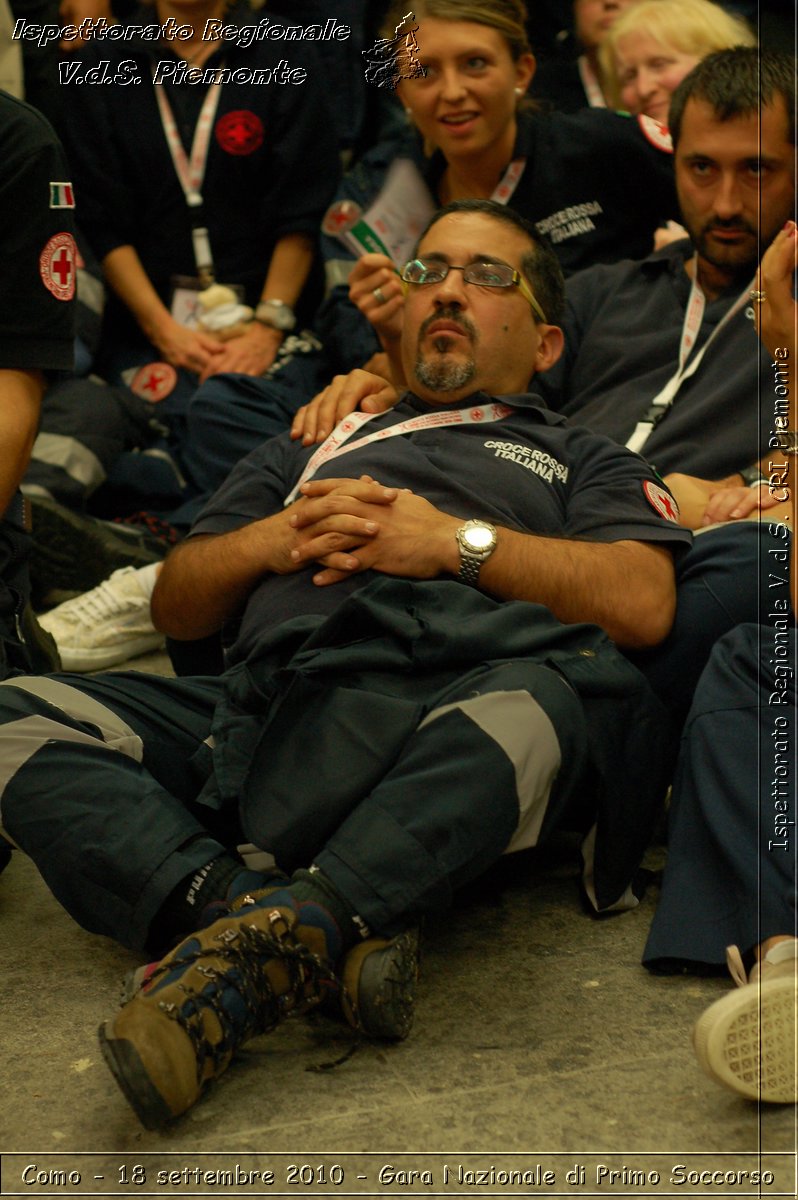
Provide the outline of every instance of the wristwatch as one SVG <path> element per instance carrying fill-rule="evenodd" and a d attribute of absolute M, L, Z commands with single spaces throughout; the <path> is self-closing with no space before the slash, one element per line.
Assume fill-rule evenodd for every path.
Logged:
<path fill-rule="evenodd" d="M 758 465 L 755 465 L 750 467 L 738 470 L 738 474 L 742 477 L 743 483 L 746 487 L 753 487 L 763 485 L 768 483 L 767 479 L 762 473 Z"/>
<path fill-rule="evenodd" d="M 479 520 L 471 519 L 455 531 L 460 551 L 460 568 L 458 576 L 459 580 L 472 586 L 477 585 L 481 567 L 495 549 L 497 544 L 497 530 L 492 524 Z"/>
<path fill-rule="evenodd" d="M 785 430 L 776 433 L 776 442 L 779 448 L 784 454 L 794 455 L 798 454 L 798 431 L 792 430 Z"/>
<path fill-rule="evenodd" d="M 260 302 L 255 309 L 254 318 L 258 322 L 284 332 L 292 331 L 296 324 L 296 317 L 292 309 L 280 299 L 271 299 Z"/>

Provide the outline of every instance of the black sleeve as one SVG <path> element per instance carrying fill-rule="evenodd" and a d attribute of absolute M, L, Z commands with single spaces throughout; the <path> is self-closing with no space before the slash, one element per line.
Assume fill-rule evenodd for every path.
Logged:
<path fill-rule="evenodd" d="M 50 125 L 36 110 L 4 94 L 0 94 L 0 213 L 3 286 L 0 290 L 0 368 L 23 370 L 46 369 L 71 369 L 73 360 L 74 300 L 76 280 L 76 255 L 74 239 L 72 184 L 62 149 Z"/>
<path fill-rule="evenodd" d="M 307 233 L 317 238 L 324 213 L 335 193 L 340 174 L 337 133 L 331 116 L 329 84 L 325 82 L 321 60 L 303 43 L 303 68 L 308 71 L 304 83 L 284 93 L 280 125 L 273 136 L 274 160 L 272 184 L 264 193 L 262 209 L 271 224 L 274 241 L 290 233 Z"/>

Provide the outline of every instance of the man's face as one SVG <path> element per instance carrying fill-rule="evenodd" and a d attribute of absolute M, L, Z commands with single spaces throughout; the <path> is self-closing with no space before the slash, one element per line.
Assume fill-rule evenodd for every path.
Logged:
<path fill-rule="evenodd" d="M 406 377 L 415 393 L 432 403 L 444 404 L 457 401 L 479 389 L 496 395 L 524 392 L 533 373 L 550 365 L 548 342 L 560 335 L 554 326 L 535 324 L 531 307 L 516 285 L 508 288 L 482 287 L 464 281 L 462 271 L 451 269 L 445 279 L 436 284 L 409 285 L 406 297 L 402 349 Z M 531 245 L 523 231 L 481 213 L 454 213 L 442 218 L 429 230 L 418 247 L 417 257 L 426 262 L 461 267 L 477 262 L 501 262 L 521 271 L 523 257 Z"/>
<path fill-rule="evenodd" d="M 788 141 L 788 122 L 785 101 L 779 96 L 773 104 L 763 107 L 760 113 L 719 122 L 710 104 L 694 98 L 686 102 L 675 160 L 676 181 L 683 220 L 700 257 L 732 278 L 752 276 L 760 256 L 786 221 L 792 217 L 795 204 L 795 147 Z"/>

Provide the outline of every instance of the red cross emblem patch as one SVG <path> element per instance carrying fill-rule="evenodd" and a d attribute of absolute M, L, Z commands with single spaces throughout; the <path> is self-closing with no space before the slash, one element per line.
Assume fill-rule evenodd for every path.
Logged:
<path fill-rule="evenodd" d="M 264 138 L 264 127 L 260 118 L 254 113 L 248 110 L 235 110 L 221 117 L 216 124 L 215 133 L 218 143 L 225 152 L 235 156 L 245 156 L 254 152 L 262 145 Z"/>
<path fill-rule="evenodd" d="M 650 481 L 643 481 L 643 489 L 647 499 L 654 509 L 664 518 L 674 523 L 679 523 L 680 512 L 675 500 L 667 490 Z"/>
<path fill-rule="evenodd" d="M 325 213 L 322 224 L 322 231 L 329 236 L 334 236 L 351 228 L 359 219 L 362 210 L 356 202 L 347 199 L 343 199 L 332 204 Z"/>
<path fill-rule="evenodd" d="M 637 118 L 640 127 L 649 142 L 656 148 L 667 153 L 673 153 L 672 140 L 667 126 L 644 114 L 639 114 Z"/>
<path fill-rule="evenodd" d="M 39 255 L 39 271 L 43 284 L 59 301 L 70 301 L 75 294 L 76 278 L 76 246 L 71 233 L 64 232 L 53 235 L 47 242 Z"/>
<path fill-rule="evenodd" d="M 131 390 L 140 397 L 152 403 L 156 403 L 166 398 L 172 391 L 177 381 L 177 373 L 173 365 L 163 362 L 154 362 L 141 367 L 132 378 L 130 385 Z"/>

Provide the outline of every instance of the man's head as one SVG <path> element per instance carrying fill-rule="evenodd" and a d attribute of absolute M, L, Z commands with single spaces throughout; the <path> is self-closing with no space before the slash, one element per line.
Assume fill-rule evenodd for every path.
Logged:
<path fill-rule="evenodd" d="M 563 277 L 556 257 L 528 223 L 515 212 L 490 200 L 458 200 L 437 212 L 419 238 L 414 258 L 432 269 L 437 281 L 407 284 L 402 349 L 406 380 L 417 394 L 432 403 L 453 403 L 480 389 L 496 395 L 524 392 L 533 374 L 548 369 L 562 353 L 562 333 L 556 324 L 564 305 Z M 498 264 L 517 273 L 518 281 L 507 286 L 491 286 L 465 281 L 463 269 L 477 264 Z"/>
<path fill-rule="evenodd" d="M 702 260 L 728 276 L 729 284 L 752 277 L 758 259 L 783 224 L 794 215 L 795 203 L 795 63 L 788 56 L 751 47 L 740 47 L 708 56 L 694 68 L 673 93 L 668 121 L 674 145 L 676 180 L 683 220 Z"/>

